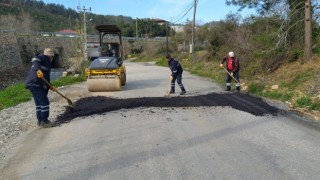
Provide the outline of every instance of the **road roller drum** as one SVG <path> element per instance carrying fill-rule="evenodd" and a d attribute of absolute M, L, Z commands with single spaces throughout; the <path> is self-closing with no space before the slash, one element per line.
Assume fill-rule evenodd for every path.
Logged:
<path fill-rule="evenodd" d="M 87 87 L 88 91 L 93 92 L 114 91 L 119 91 L 122 89 L 121 82 L 119 78 L 105 79 L 107 78 L 95 78 L 93 79 L 87 79 Z"/>

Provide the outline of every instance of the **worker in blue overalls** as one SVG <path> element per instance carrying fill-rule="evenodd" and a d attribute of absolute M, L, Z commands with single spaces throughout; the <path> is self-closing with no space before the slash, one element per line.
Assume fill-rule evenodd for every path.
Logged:
<path fill-rule="evenodd" d="M 56 91 L 56 87 L 52 86 L 51 87 L 42 80 L 43 78 L 50 82 L 51 61 L 52 62 L 54 57 L 54 53 L 50 48 L 46 48 L 43 53 L 41 53 L 37 55 L 32 58 L 32 66 L 26 80 L 25 84 L 27 89 L 29 89 L 33 96 L 34 101 L 36 106 L 36 115 L 38 122 L 38 126 L 45 127 L 50 127 L 54 124 L 52 122 L 48 120 L 50 108 L 48 96 L 47 97 L 49 89 L 53 90 L 51 91 Z"/>

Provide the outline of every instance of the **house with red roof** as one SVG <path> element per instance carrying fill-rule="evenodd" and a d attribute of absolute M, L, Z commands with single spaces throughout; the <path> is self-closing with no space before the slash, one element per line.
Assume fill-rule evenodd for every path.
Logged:
<path fill-rule="evenodd" d="M 159 25 L 162 25 L 166 24 L 167 21 L 157 18 L 155 19 L 151 19 Z"/>

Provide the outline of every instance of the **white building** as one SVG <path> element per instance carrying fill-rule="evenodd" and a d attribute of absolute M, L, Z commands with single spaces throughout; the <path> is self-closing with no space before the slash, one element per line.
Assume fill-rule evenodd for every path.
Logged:
<path fill-rule="evenodd" d="M 184 26 L 180 25 L 172 25 L 171 28 L 177 33 L 183 32 L 184 28 Z"/>

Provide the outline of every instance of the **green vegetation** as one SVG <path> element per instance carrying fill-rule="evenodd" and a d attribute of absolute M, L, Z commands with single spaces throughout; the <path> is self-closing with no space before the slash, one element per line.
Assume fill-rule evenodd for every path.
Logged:
<path fill-rule="evenodd" d="M 28 89 L 26 89 L 24 84 L 23 83 L 19 83 L 8 87 L 0 92 L 0 110 L 7 108 L 12 107 L 23 102 L 24 102 L 28 101 L 32 99 L 32 95 Z M 59 87 L 72 84 L 86 80 L 84 76 L 73 77 L 71 76 L 66 76 L 68 77 L 64 77 L 52 82 L 53 86 Z"/>
<path fill-rule="evenodd" d="M 256 95 L 272 99 L 279 100 L 283 101 L 283 102 L 291 100 L 291 99 L 294 95 L 292 91 L 281 92 L 276 90 L 267 90 L 267 89 L 264 84 L 260 83 L 251 83 L 248 87 L 248 92 L 249 92 Z"/>
<path fill-rule="evenodd" d="M 51 3 L 46 4 L 42 1 L 26 0 L 0 0 L 0 16 L 4 16 L 0 21 L 0 29 L 11 30 L 19 30 L 23 29 L 26 31 L 31 31 L 54 32 L 66 29 L 72 29 L 78 32 L 82 30 L 83 14 L 76 11 L 70 8 L 66 8 L 62 5 Z M 103 15 L 99 15 L 91 13 L 87 13 L 87 20 L 91 19 L 90 23 L 87 24 L 87 34 L 95 34 L 98 32 L 93 28 L 97 25 L 104 24 L 115 24 L 119 26 L 124 36 L 131 37 L 136 37 L 136 20 L 130 17 L 125 16 Z M 166 36 L 166 27 L 159 25 L 151 19 L 137 19 L 139 37 L 147 37 Z"/>
<path fill-rule="evenodd" d="M 158 62 L 157 60 L 156 63 L 157 65 L 167 67 L 168 66 L 168 62 L 166 58 L 164 57 L 160 58 L 159 58 Z"/>
<path fill-rule="evenodd" d="M 4 90 L 0 91 L 0 110 L 1 110 L 5 108 L 11 107 L 23 102 L 29 101 L 30 100 L 32 96 L 30 92 L 25 87 L 23 83 L 21 83 L 8 87 Z"/>
<path fill-rule="evenodd" d="M 57 80 L 52 82 L 52 86 L 53 85 L 57 87 L 60 87 L 66 85 L 68 85 L 80 82 L 87 80 L 86 79 L 84 75 L 82 75 L 75 77 L 71 76 L 63 77 Z"/>
<path fill-rule="evenodd" d="M 299 98 L 298 98 L 296 102 L 296 104 L 300 107 L 305 107 L 306 108 L 310 106 L 312 102 L 311 98 L 306 96 L 304 96 Z"/>

